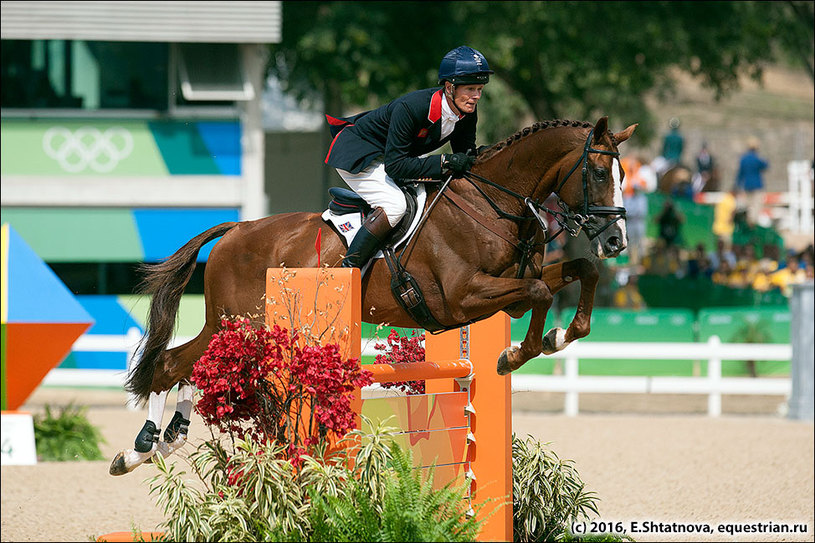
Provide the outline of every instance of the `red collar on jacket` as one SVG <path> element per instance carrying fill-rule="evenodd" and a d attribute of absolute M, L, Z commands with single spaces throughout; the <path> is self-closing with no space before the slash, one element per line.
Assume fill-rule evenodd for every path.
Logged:
<path fill-rule="evenodd" d="M 435 123 L 439 121 L 441 117 L 442 107 L 443 93 L 443 89 L 441 89 L 432 95 L 428 116 L 428 120 L 432 123 Z"/>

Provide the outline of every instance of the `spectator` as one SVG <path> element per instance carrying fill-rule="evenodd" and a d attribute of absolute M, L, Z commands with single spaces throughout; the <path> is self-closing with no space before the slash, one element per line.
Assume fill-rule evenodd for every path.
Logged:
<path fill-rule="evenodd" d="M 724 238 L 719 237 L 716 242 L 716 247 L 710 254 L 708 257 L 712 268 L 715 271 L 719 269 L 723 263 L 726 263 L 729 269 L 732 270 L 736 265 L 736 256 L 734 252 L 728 249 Z"/>
<path fill-rule="evenodd" d="M 682 264 L 679 249 L 676 245 L 666 246 L 664 240 L 660 239 L 643 261 L 643 266 L 647 274 L 651 275 L 680 277 L 682 274 Z"/>
<path fill-rule="evenodd" d="M 624 204 L 626 211 L 626 228 L 628 235 L 628 247 L 630 263 L 634 266 L 639 265 L 643 255 L 643 248 L 646 237 L 646 222 L 648 214 L 648 200 L 641 186 L 635 183 L 632 187 L 631 195 L 624 198 Z"/>
<path fill-rule="evenodd" d="M 641 165 L 638 171 L 638 178 L 643 182 L 643 191 L 647 193 L 654 192 L 657 188 L 657 176 L 656 172 L 650 163 L 646 163 L 641 157 L 640 161 Z"/>
<path fill-rule="evenodd" d="M 798 255 L 793 252 L 786 257 L 786 266 L 771 274 L 769 281 L 771 285 L 779 288 L 784 295 L 788 297 L 791 295 L 793 284 L 800 284 L 807 280 L 807 275 L 806 270 L 800 267 L 800 263 Z"/>
<path fill-rule="evenodd" d="M 713 272 L 713 268 L 708 257 L 704 244 L 700 242 L 696 246 L 695 250 L 687 262 L 687 277 L 692 279 L 707 278 L 711 278 Z"/>
<path fill-rule="evenodd" d="M 669 247 L 682 244 L 681 235 L 681 229 L 684 218 L 676 208 L 671 199 L 667 199 L 664 204 L 662 209 L 655 219 L 658 225 L 658 233 L 659 239 L 663 242 L 665 247 Z"/>
<path fill-rule="evenodd" d="M 728 285 L 738 288 L 742 288 L 751 285 L 758 263 L 754 256 L 754 246 L 747 244 L 745 245 L 734 245 L 734 251 L 736 255 L 737 263 L 728 277 Z"/>
<path fill-rule="evenodd" d="M 729 244 L 732 240 L 734 226 L 735 216 L 737 208 L 737 192 L 734 188 L 723 194 L 720 200 L 715 204 L 714 211 L 714 220 L 712 230 L 717 237 L 725 239 Z"/>
<path fill-rule="evenodd" d="M 773 287 L 771 280 L 771 276 L 776 272 L 778 265 L 776 261 L 769 259 L 763 258 L 758 260 L 758 264 L 753 274 L 751 286 L 755 290 L 761 292 L 765 292 L 769 290 Z"/>
<path fill-rule="evenodd" d="M 729 285 L 733 283 L 733 279 L 732 276 L 735 270 L 735 265 L 731 265 L 728 260 L 722 260 L 713 272 L 712 277 L 713 282 L 723 285 Z"/>
<path fill-rule="evenodd" d="M 750 137 L 747 143 L 747 151 L 741 156 L 736 181 L 736 186 L 744 196 L 747 213 L 747 221 L 750 226 L 757 225 L 763 207 L 764 187 L 763 173 L 768 167 L 768 162 L 758 155 L 759 141 L 756 137 Z"/>
<path fill-rule="evenodd" d="M 663 142 L 662 155 L 669 164 L 669 168 L 677 165 L 681 163 L 681 159 L 684 147 L 684 138 L 679 130 L 681 122 L 678 118 L 674 117 L 669 120 L 670 131 L 664 137 Z"/>
<path fill-rule="evenodd" d="M 615 291 L 613 302 L 615 307 L 625 309 L 631 309 L 640 310 L 645 308 L 646 304 L 639 291 L 638 286 L 638 274 L 625 274 L 624 278 L 620 282 L 624 284 Z"/>
<path fill-rule="evenodd" d="M 639 187 L 642 192 L 651 192 L 655 190 L 657 186 L 657 182 L 656 175 L 650 164 L 646 163 L 643 158 L 629 155 L 621 158 L 621 164 L 625 173 L 624 197 L 629 197 L 633 192 L 634 187 Z"/>
<path fill-rule="evenodd" d="M 703 191 L 709 191 L 718 190 L 718 187 L 714 187 L 713 184 L 715 162 L 713 157 L 709 151 L 706 142 L 702 142 L 701 148 L 696 157 L 696 166 L 697 170 L 693 180 L 693 190 L 695 194 Z"/>

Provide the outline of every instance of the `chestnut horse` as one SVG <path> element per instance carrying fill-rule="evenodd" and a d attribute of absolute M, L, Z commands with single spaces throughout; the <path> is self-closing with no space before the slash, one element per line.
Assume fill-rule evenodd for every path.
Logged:
<path fill-rule="evenodd" d="M 622 200 L 622 170 L 617 147 L 634 133 L 635 124 L 618 133 L 609 132 L 606 116 L 594 124 L 575 121 L 550 121 L 537 123 L 482 151 L 467 174 L 446 184 L 444 189 L 428 184 L 428 216 L 401 255 L 406 270 L 417 280 L 431 315 L 444 328 L 454 328 L 503 311 L 516 319 L 532 309 L 528 332 L 519 347 L 510 347 L 498 355 L 497 372 L 506 375 L 541 353 L 552 354 L 588 333 L 598 273 L 594 264 L 585 258 L 543 266 L 545 245 L 555 234 L 547 231 L 543 214 L 551 214 L 573 236 L 584 230 L 591 241 L 592 252 L 599 258 L 616 257 L 626 248 L 625 215 Z M 148 324 L 140 359 L 128 376 L 126 387 L 140 402 L 148 401 L 148 419 L 137 438 L 135 448 L 119 452 L 109 469 L 114 476 L 127 473 L 159 451 L 165 456 L 185 443 L 194 391 L 188 380 L 195 362 L 202 356 L 223 315 L 262 313 L 266 270 L 270 267 L 317 267 L 315 238 L 322 227 L 321 262 L 339 266 L 346 249 L 344 242 L 317 213 L 284 213 L 252 221 L 223 223 L 196 236 L 165 261 L 146 267 L 144 292 L 152 295 Z M 198 336 L 185 344 L 169 349 L 181 296 L 195 266 L 198 252 L 205 243 L 220 237 L 208 259 L 205 271 L 206 323 Z M 401 327 L 420 327 L 396 300 L 390 289 L 391 273 L 382 258 L 373 261 L 363 281 L 363 321 Z M 582 285 L 576 314 L 567 329 L 555 328 L 543 335 L 544 323 L 555 293 L 577 279 Z M 179 384 L 176 412 L 161 441 L 159 431 L 168 391 Z M 545 208 L 542 204 L 552 194 L 560 209 Z"/>

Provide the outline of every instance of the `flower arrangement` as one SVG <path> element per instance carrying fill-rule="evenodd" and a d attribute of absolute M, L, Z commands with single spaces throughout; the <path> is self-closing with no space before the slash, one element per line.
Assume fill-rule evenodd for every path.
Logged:
<path fill-rule="evenodd" d="M 223 317 L 221 323 L 222 329 L 214 335 L 205 354 L 195 363 L 191 379 L 201 394 L 195 407 L 206 423 L 236 439 L 270 440 L 287 444 L 286 454 L 291 458 L 297 458 L 328 437 L 329 431 L 339 438 L 356 426 L 350 398 L 354 390 L 372 383 L 371 373 L 361 368 L 357 358 L 343 359 L 336 343 L 321 345 L 307 344 L 297 341 L 299 334 L 276 325 L 271 329 L 264 324 L 256 324 L 248 317 Z"/>
<path fill-rule="evenodd" d="M 396 330 L 392 329 L 386 340 L 388 344 L 376 343 L 374 348 L 383 352 L 376 355 L 375 362 L 379 364 L 397 364 L 425 361 L 424 334 L 417 335 L 415 330 L 408 336 L 399 336 Z M 401 381 L 381 384 L 385 388 L 395 388 L 401 390 L 410 395 L 425 394 L 425 380 L 415 380 L 413 381 Z"/>

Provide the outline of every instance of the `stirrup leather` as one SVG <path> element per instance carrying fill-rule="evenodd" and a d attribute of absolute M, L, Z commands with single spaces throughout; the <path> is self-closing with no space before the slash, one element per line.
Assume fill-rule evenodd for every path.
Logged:
<path fill-rule="evenodd" d="M 387 247 L 382 250 L 391 274 L 391 290 L 398 303 L 421 327 L 428 331 L 435 331 L 445 329 L 433 316 L 428 307 L 418 283 L 401 265 L 396 259 L 392 247 Z"/>

